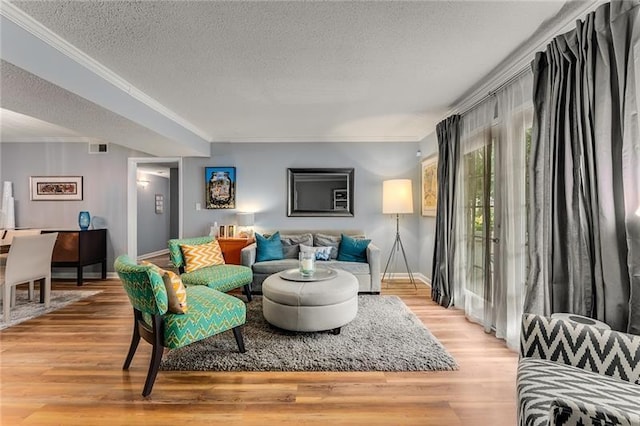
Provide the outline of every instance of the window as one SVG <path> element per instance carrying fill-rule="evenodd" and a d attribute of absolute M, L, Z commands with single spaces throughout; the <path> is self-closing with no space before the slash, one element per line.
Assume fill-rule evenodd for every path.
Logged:
<path fill-rule="evenodd" d="M 494 198 L 493 193 L 495 186 L 494 163 L 492 144 L 479 148 L 464 155 L 465 185 L 465 220 L 467 240 L 466 244 L 468 263 L 467 273 L 468 281 L 467 289 L 481 298 L 490 297 L 490 294 L 485 294 L 492 287 L 486 282 L 491 279 L 492 249 L 490 244 L 492 236 L 494 221 Z"/>

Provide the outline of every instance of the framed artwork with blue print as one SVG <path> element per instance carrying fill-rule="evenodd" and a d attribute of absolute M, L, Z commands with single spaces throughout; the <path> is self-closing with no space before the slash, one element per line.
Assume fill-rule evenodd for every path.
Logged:
<path fill-rule="evenodd" d="M 236 202 L 236 172 L 235 167 L 205 167 L 205 205 L 207 209 L 234 209 Z"/>

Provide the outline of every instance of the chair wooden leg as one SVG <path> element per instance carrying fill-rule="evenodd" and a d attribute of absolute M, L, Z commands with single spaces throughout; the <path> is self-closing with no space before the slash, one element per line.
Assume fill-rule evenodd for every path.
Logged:
<path fill-rule="evenodd" d="M 140 340 L 140 335 L 138 327 L 138 322 L 136 312 L 134 308 L 134 321 L 133 332 L 130 346 L 128 354 L 123 365 L 123 371 L 128 369 L 136 351 Z"/>
<path fill-rule="evenodd" d="M 11 295 L 11 291 L 12 287 L 10 284 L 5 282 L 3 292 L 3 312 L 4 320 L 5 324 L 8 324 L 10 319 L 10 313 Z"/>
<path fill-rule="evenodd" d="M 252 300 L 251 288 L 251 284 L 248 284 L 243 287 L 243 292 L 245 293 L 247 300 L 247 302 L 251 302 Z"/>
<path fill-rule="evenodd" d="M 241 326 L 237 326 L 232 329 L 239 349 L 240 354 L 241 353 L 245 353 L 246 351 L 241 330 Z"/>
<path fill-rule="evenodd" d="M 51 289 L 51 277 L 49 274 L 48 276 L 44 278 L 44 305 L 45 307 L 49 307 L 50 305 Z"/>
<path fill-rule="evenodd" d="M 161 318 L 158 316 L 153 316 L 153 330 L 154 336 L 152 354 L 148 372 L 143 391 L 142 396 L 146 397 L 151 393 L 159 368 L 164 350 Z"/>
<path fill-rule="evenodd" d="M 152 355 L 147 376 L 142 394 L 144 397 L 148 396 L 151 392 L 157 375 L 162 358 L 164 347 L 161 345 L 154 345 L 152 351 Z"/>
<path fill-rule="evenodd" d="M 29 281 L 28 286 L 28 300 L 31 302 L 35 301 L 34 300 L 34 281 Z"/>

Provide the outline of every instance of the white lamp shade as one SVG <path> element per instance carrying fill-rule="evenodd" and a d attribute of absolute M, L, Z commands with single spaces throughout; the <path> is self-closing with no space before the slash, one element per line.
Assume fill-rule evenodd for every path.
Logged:
<path fill-rule="evenodd" d="M 254 213 L 250 212 L 245 212 L 247 213 L 237 213 L 238 226 L 253 226 L 254 224 Z"/>
<path fill-rule="evenodd" d="M 383 207 L 382 209 L 384 214 L 408 214 L 413 213 L 413 206 L 412 183 L 411 179 L 396 179 L 392 180 L 383 181 Z"/>

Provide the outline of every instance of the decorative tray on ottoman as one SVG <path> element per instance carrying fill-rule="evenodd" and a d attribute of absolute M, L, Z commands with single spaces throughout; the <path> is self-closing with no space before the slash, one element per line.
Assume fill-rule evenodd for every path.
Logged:
<path fill-rule="evenodd" d="M 283 271 L 279 273 L 280 277 L 283 279 L 291 281 L 308 282 L 319 281 L 331 279 L 337 276 L 336 270 L 331 269 L 321 268 L 317 268 L 312 276 L 304 277 L 300 272 L 298 268 Z"/>

